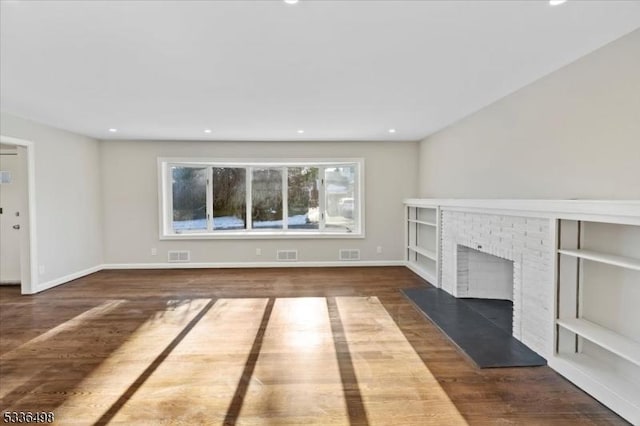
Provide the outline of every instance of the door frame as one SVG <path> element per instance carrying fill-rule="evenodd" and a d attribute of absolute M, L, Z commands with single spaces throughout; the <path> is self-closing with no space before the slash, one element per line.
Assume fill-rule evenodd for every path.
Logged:
<path fill-rule="evenodd" d="M 20 248 L 21 276 L 21 294 L 32 294 L 37 292 L 38 280 L 37 244 L 36 227 L 36 193 L 35 170 L 35 144 L 31 141 L 0 135 L 0 143 L 8 145 L 12 145 L 26 148 L 27 159 L 26 163 L 27 171 L 27 183 L 26 187 L 27 193 L 27 203 L 26 210 L 28 213 L 28 220 L 23 222 L 23 232 L 21 238 Z"/>

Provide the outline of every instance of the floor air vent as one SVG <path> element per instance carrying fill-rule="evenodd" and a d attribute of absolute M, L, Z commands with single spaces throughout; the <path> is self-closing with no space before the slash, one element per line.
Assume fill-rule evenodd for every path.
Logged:
<path fill-rule="evenodd" d="M 168 251 L 168 262 L 174 263 L 185 262 L 189 262 L 190 260 L 190 251 L 183 250 L 185 251 Z"/>
<path fill-rule="evenodd" d="M 347 261 L 360 260 L 360 250 L 358 249 L 340 249 L 339 252 L 339 260 L 343 261 Z"/>
<path fill-rule="evenodd" d="M 277 253 L 277 260 L 280 261 L 297 261 L 298 259 L 298 251 L 296 250 L 278 250 Z"/>

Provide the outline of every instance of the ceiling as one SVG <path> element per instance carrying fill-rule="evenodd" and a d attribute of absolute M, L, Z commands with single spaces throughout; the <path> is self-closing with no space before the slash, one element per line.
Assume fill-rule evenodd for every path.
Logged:
<path fill-rule="evenodd" d="M 548 1 L 301 1 L 294 5 L 274 1 L 1 1 L 0 54 L 0 106 L 5 112 L 101 139 L 256 140 L 418 140 L 442 128 L 627 33 L 640 26 L 640 1 L 571 1 L 553 8 Z"/>

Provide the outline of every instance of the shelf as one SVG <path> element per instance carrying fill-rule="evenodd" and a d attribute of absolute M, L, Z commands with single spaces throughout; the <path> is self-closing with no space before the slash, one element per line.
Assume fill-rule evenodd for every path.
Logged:
<path fill-rule="evenodd" d="M 578 249 L 560 249 L 558 252 L 565 255 L 589 260 L 612 265 L 640 271 L 640 260 L 635 258 L 613 255 L 590 250 Z"/>
<path fill-rule="evenodd" d="M 416 206 L 406 205 L 405 239 L 405 244 L 407 248 L 405 258 L 406 266 L 418 275 L 436 287 L 438 286 L 439 267 L 438 262 L 439 232 L 438 226 L 439 209 L 437 205 L 430 206 L 420 205 Z"/>
<path fill-rule="evenodd" d="M 629 381 L 618 373 L 607 368 L 605 364 L 584 354 L 578 353 L 574 354 L 565 354 L 557 355 L 550 360 L 550 365 L 575 383 L 584 388 L 598 399 L 603 398 L 609 403 L 615 406 L 626 419 L 634 423 L 640 418 L 640 386 Z"/>
<path fill-rule="evenodd" d="M 435 251 L 430 250 L 423 248 L 415 246 L 409 246 L 408 249 L 413 251 L 417 253 L 434 261 L 437 261 L 437 255 Z"/>
<path fill-rule="evenodd" d="M 431 284 L 435 286 L 436 280 L 436 274 L 435 270 L 432 270 L 426 267 L 418 265 L 414 262 L 409 262 L 405 265 L 411 270 Z"/>
<path fill-rule="evenodd" d="M 559 319 L 555 322 L 560 326 L 580 336 L 637 365 L 640 366 L 640 343 L 636 342 L 613 331 L 584 319 Z"/>
<path fill-rule="evenodd" d="M 408 219 L 408 222 L 413 223 L 414 223 L 436 227 L 437 225 L 436 223 L 432 222 L 418 220 L 412 219 Z"/>

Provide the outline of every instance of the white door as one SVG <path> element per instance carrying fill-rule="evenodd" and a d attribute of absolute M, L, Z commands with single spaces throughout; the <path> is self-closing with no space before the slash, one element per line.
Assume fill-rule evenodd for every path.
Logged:
<path fill-rule="evenodd" d="M 23 180 L 26 175 L 23 170 L 23 162 L 18 149 L 8 149 L 4 144 L 0 149 L 0 171 L 3 172 L 0 178 L 0 284 L 21 283 L 21 267 L 20 260 L 21 228 L 23 214 L 21 205 L 24 197 L 23 190 Z"/>

